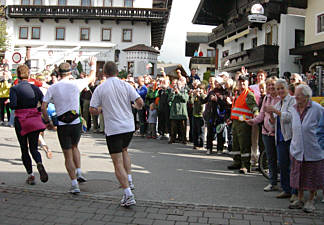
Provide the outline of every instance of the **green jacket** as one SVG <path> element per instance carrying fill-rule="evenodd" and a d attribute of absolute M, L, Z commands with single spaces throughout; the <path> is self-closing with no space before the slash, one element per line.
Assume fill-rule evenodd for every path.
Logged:
<path fill-rule="evenodd" d="M 156 90 L 153 90 L 153 88 L 148 88 L 147 90 L 147 94 L 145 100 L 145 105 L 148 106 L 152 103 L 154 103 L 156 98 L 157 96 L 158 98 L 158 92 L 157 88 Z"/>
<path fill-rule="evenodd" d="M 189 96 L 186 90 L 184 89 L 183 89 L 177 94 L 173 91 L 170 93 L 168 101 L 169 101 L 170 109 L 170 119 L 179 120 L 187 119 L 188 115 L 187 108 L 187 104 L 189 97 Z"/>
<path fill-rule="evenodd" d="M 202 100 L 207 96 L 204 94 L 199 95 L 201 96 L 193 96 L 193 94 L 191 94 L 190 102 L 193 106 L 193 116 L 198 117 L 203 117 L 204 105 L 202 104 Z"/>
<path fill-rule="evenodd" d="M 7 82 L 9 81 L 3 81 L 1 82 L 0 83 L 0 98 L 9 98 L 9 92 L 11 85 L 11 84 Z"/>

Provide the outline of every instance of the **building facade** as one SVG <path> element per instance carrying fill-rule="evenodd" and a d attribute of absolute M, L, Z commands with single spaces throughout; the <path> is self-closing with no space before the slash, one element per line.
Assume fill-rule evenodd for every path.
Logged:
<path fill-rule="evenodd" d="M 249 72 L 256 73 L 260 68 L 272 75 L 282 75 L 285 71 L 294 72 L 301 72 L 301 67 L 299 62 L 294 57 L 289 55 L 289 49 L 295 46 L 295 43 L 303 41 L 304 25 L 304 18 L 303 14 L 306 6 L 302 1 L 286 1 L 264 0 L 259 1 L 253 0 L 235 0 L 221 1 L 201 0 L 199 6 L 193 19 L 194 24 L 212 25 L 217 26 L 208 37 L 208 44 L 216 49 L 218 53 L 218 60 L 216 70 L 234 73 L 240 70 L 242 66 L 245 66 Z M 261 23 L 250 21 L 248 17 L 251 13 L 251 8 L 257 3 L 262 5 L 264 10 L 264 15 L 267 19 Z M 298 8 L 302 10 L 290 10 Z M 293 14 L 289 13 L 290 11 L 294 12 Z"/>
<path fill-rule="evenodd" d="M 299 57 L 302 67 L 303 73 L 309 72 L 315 75 L 317 89 L 315 95 L 324 96 L 324 5 L 322 1 L 314 0 L 304 0 L 307 4 L 305 24 L 305 46 L 297 46 L 294 48 L 290 49 L 290 54 L 295 57 Z"/>
<path fill-rule="evenodd" d="M 127 54 L 122 50 L 138 44 L 160 48 L 163 42 L 166 26 L 168 21 L 172 3 L 172 0 L 6 0 L 7 31 L 9 39 L 9 47 L 6 53 L 6 57 L 14 68 L 18 63 L 22 63 L 26 54 L 26 47 L 30 47 L 31 54 L 32 70 L 37 71 L 41 70 L 47 65 L 52 65 L 57 64 L 63 61 L 80 61 L 86 70 L 88 56 L 96 56 L 98 60 L 98 67 L 101 67 L 105 61 L 115 61 L 120 69 L 128 70 Z"/>

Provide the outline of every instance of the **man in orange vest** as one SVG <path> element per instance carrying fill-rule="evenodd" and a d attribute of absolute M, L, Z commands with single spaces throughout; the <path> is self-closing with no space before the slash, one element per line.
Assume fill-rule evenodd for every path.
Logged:
<path fill-rule="evenodd" d="M 230 169 L 240 169 L 240 173 L 246 174 L 250 169 L 251 147 L 251 126 L 245 123 L 245 120 L 250 119 L 259 114 L 258 106 L 256 102 L 255 97 L 252 91 L 248 87 L 248 76 L 241 74 L 238 79 L 238 92 L 235 97 L 232 105 L 231 114 L 231 119 L 233 123 L 232 127 L 233 143 L 231 154 L 234 156 L 234 163 L 227 168 Z"/>

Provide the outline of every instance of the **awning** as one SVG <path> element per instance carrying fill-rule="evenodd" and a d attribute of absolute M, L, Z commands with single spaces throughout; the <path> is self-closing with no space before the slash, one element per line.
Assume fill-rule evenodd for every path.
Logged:
<path fill-rule="evenodd" d="M 247 29 L 230 37 L 224 40 L 224 42 L 225 44 L 230 42 L 234 40 L 249 34 L 251 29 L 249 28 L 247 28 Z"/>

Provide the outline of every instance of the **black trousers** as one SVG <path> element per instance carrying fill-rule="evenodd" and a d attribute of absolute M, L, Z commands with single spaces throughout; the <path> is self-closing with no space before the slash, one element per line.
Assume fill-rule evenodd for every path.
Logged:
<path fill-rule="evenodd" d="M 204 142 L 203 131 L 204 121 L 202 117 L 194 117 L 193 115 L 192 120 L 193 143 L 195 147 L 203 147 L 203 140 Z"/>
<path fill-rule="evenodd" d="M 20 146 L 22 155 L 21 157 L 25 168 L 27 173 L 30 174 L 33 172 L 32 167 L 32 163 L 31 158 L 29 154 L 29 150 L 32 156 L 32 157 L 36 163 L 41 163 L 42 161 L 41 156 L 38 150 L 38 140 L 40 131 L 35 131 L 27 134 L 21 137 L 20 130 L 17 125 L 16 120 L 15 123 L 15 129 L 16 133 Z"/>
<path fill-rule="evenodd" d="M 184 119 L 182 120 L 171 120 L 171 129 L 170 142 L 174 142 L 176 139 L 177 133 L 180 142 L 186 142 L 186 120 Z"/>
<path fill-rule="evenodd" d="M 4 115 L 5 115 L 4 111 L 6 108 L 7 118 L 9 122 L 10 120 L 10 115 L 9 104 L 5 104 L 5 101 L 9 99 L 7 98 L 0 98 L 0 119 L 3 123 L 4 121 L 4 117 L 5 119 Z"/>

